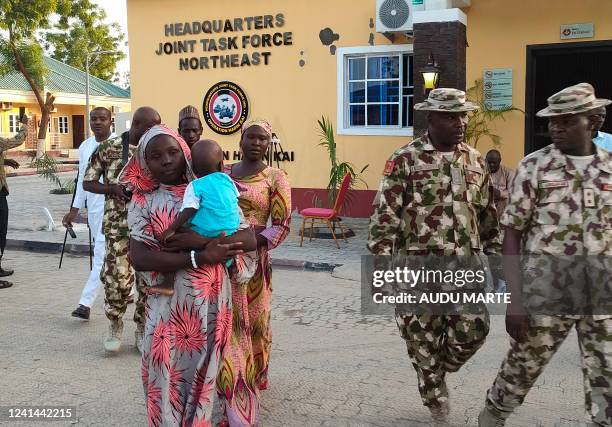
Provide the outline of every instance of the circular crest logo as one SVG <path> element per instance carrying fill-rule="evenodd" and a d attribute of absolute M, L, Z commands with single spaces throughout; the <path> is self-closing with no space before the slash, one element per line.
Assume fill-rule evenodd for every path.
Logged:
<path fill-rule="evenodd" d="M 203 109 L 204 119 L 208 126 L 215 132 L 222 135 L 230 135 L 240 130 L 247 118 L 249 109 L 247 97 L 243 90 L 233 82 L 225 81 L 214 84 L 208 91 L 205 96 L 203 103 Z"/>

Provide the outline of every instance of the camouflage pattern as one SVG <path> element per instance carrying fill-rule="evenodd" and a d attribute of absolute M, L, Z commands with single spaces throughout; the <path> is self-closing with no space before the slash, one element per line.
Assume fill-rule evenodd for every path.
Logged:
<path fill-rule="evenodd" d="M 464 144 L 458 144 L 451 161 L 434 148 L 426 135 L 395 151 L 387 163 L 370 222 L 368 248 L 374 255 L 448 255 L 499 254 L 501 248 L 497 215 L 493 201 L 492 189 L 484 158 L 479 152 Z M 414 314 L 399 306 L 396 309 L 396 320 L 419 380 L 419 390 L 425 406 L 438 408 L 449 398 L 444 378 L 447 372 L 456 372 L 483 344 L 489 329 L 489 316 L 484 306 L 480 314 L 466 315 L 433 316 L 428 314 Z"/>
<path fill-rule="evenodd" d="M 578 173 L 572 161 L 552 144 L 529 155 L 521 161 L 517 170 L 508 204 L 500 220 L 501 224 L 523 232 L 523 252 L 528 254 L 571 255 L 612 255 L 612 158 L 610 153 L 596 146 L 596 155 L 583 176 Z M 592 207 L 585 207 L 584 189 L 592 191 L 594 202 Z"/>
<path fill-rule="evenodd" d="M 117 321 L 122 319 L 127 307 L 127 300 L 134 283 L 134 271 L 128 260 L 128 247 L 129 239 L 125 237 L 107 236 L 105 240 L 106 252 L 105 261 L 100 276 L 101 281 L 104 285 L 105 293 L 105 312 L 108 319 L 112 321 Z M 139 314 L 137 309 L 133 319 L 139 324 L 144 324 L 144 303 Z"/>
<path fill-rule="evenodd" d="M 123 147 L 121 135 L 101 143 L 91 156 L 90 161 L 84 176 L 84 181 L 98 181 L 102 176 L 104 184 L 119 184 L 119 175 L 124 166 L 122 157 Z M 105 197 L 105 210 L 103 220 L 103 232 L 107 238 L 110 236 L 124 237 L 128 236 L 127 213 L 127 203 L 123 201 L 112 198 L 107 194 Z M 136 146 L 130 145 L 128 159 L 134 153 Z"/>
<path fill-rule="evenodd" d="M 446 373 L 458 371 L 476 352 L 484 343 L 489 331 L 489 315 L 485 309 L 480 315 L 447 316 L 423 315 L 396 316 L 396 321 L 402 337 L 406 343 L 408 352 L 418 377 L 419 391 L 424 405 L 430 407 L 438 407 L 448 400 L 448 392 L 445 381 Z"/>
<path fill-rule="evenodd" d="M 466 92 L 452 88 L 438 88 L 430 91 L 427 99 L 423 103 L 418 103 L 414 106 L 414 110 L 423 111 L 457 112 L 462 112 L 478 110 L 480 108 L 475 104 L 466 100 Z"/>
<path fill-rule="evenodd" d="M 600 260 L 609 261 L 612 254 L 612 159 L 607 151 L 599 148 L 583 175 L 577 172 L 572 160 L 566 156 L 552 144 L 524 158 L 519 165 L 508 205 L 501 219 L 503 225 L 523 232 L 522 252 L 530 254 L 549 254 L 563 256 L 597 255 Z M 521 403 L 550 359 L 574 326 L 577 330 L 584 377 L 586 409 L 598 425 L 612 425 L 612 355 L 610 351 L 610 337 L 612 333 L 612 319 L 610 315 L 590 316 L 531 316 L 526 342 L 519 343 L 512 340 L 510 349 L 491 388 L 488 392 L 486 406 L 495 415 L 504 419 Z M 590 193 L 587 199 L 585 190 Z"/>
<path fill-rule="evenodd" d="M 135 302 L 134 323 L 135 321 L 137 328 L 143 329 L 145 324 L 146 316 L 145 307 L 146 309 L 146 285 L 145 280 L 139 272 L 135 271 L 135 281 L 137 293 L 137 298 Z"/>
<path fill-rule="evenodd" d="M 612 101 L 607 99 L 596 99 L 595 92 L 593 86 L 587 83 L 582 83 L 566 88 L 547 98 L 548 106 L 540 111 L 535 115 L 542 117 L 549 117 L 570 114 L 577 114 L 586 112 L 599 107 L 609 105 Z"/>
<path fill-rule="evenodd" d="M 513 410 L 522 404 L 528 392 L 534 384 L 548 362 L 574 327 L 577 331 L 582 363 L 582 369 L 584 377 L 585 406 L 595 425 L 612 426 L 612 368 L 609 344 L 612 333 L 612 322 L 608 319 L 596 320 L 591 316 L 586 316 L 580 319 L 552 316 L 537 316 L 530 319 L 530 326 L 527 339 L 521 343 L 511 340 L 511 346 L 492 387 L 487 394 L 486 408 L 498 418 L 506 419 Z"/>
<path fill-rule="evenodd" d="M 373 254 L 380 255 L 402 254 L 407 255 L 423 255 L 432 253 L 442 255 L 469 255 L 483 251 L 487 254 L 499 254 L 501 250 L 499 227 L 492 192 L 490 176 L 483 157 L 479 152 L 465 144 L 459 144 L 450 163 L 429 141 L 425 135 L 396 151 L 387 162 L 388 170 L 383 177 L 370 222 L 368 248 Z M 456 183 L 453 183 L 452 173 L 456 175 Z"/>
<path fill-rule="evenodd" d="M 6 173 L 4 165 L 5 155 L 6 157 L 6 151 L 18 147 L 24 143 L 27 135 L 27 127 L 22 124 L 18 133 L 13 137 L 0 137 L 0 190 L 5 189 L 8 195 L 8 185 L 6 179 Z"/>

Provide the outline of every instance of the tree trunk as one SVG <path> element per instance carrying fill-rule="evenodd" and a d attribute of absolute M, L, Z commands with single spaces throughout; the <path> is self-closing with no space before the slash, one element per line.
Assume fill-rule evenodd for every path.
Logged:
<path fill-rule="evenodd" d="M 46 150 L 46 140 L 44 139 L 37 139 L 36 156 L 36 158 L 40 158 L 45 154 Z"/>
<path fill-rule="evenodd" d="M 42 115 L 38 134 L 37 151 L 37 158 L 41 157 L 45 152 L 45 142 L 46 136 L 50 113 L 54 108 L 55 97 L 47 91 L 45 101 L 42 97 L 43 90 L 37 86 L 34 80 L 27 70 L 20 56 L 15 47 L 11 33 L 11 47 L 19 70 L 30 86 L 37 100 Z"/>
<path fill-rule="evenodd" d="M 42 114 L 40 122 L 40 126 L 38 131 L 37 142 L 37 147 L 36 158 L 40 158 L 45 154 L 46 148 L 46 137 L 48 126 L 48 124 L 50 117 L 49 111 L 45 108 L 42 109 Z"/>

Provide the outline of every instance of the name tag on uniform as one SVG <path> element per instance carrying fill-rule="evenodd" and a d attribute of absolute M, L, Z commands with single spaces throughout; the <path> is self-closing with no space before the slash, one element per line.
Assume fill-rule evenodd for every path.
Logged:
<path fill-rule="evenodd" d="M 568 181 L 541 181 L 539 182 L 538 183 L 538 187 L 543 189 L 547 189 L 560 188 L 568 187 L 569 185 Z"/>
<path fill-rule="evenodd" d="M 612 184 L 603 184 L 602 186 L 602 190 L 605 191 L 612 191 Z"/>
<path fill-rule="evenodd" d="M 584 190 L 583 188 L 583 194 L 584 206 L 590 208 L 595 207 L 595 194 L 593 189 L 589 188 L 585 188 Z"/>
<path fill-rule="evenodd" d="M 461 168 L 455 167 L 451 167 L 451 174 L 452 184 L 457 185 L 462 185 L 463 183 L 463 176 Z"/>

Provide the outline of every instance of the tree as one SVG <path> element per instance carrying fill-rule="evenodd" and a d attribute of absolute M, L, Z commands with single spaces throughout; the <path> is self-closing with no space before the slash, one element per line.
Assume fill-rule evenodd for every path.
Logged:
<path fill-rule="evenodd" d="M 124 58 L 125 54 L 119 50 L 124 37 L 120 27 L 117 23 L 108 24 L 104 22 L 106 16 L 106 12 L 88 0 L 72 0 L 70 8 L 61 13 L 58 21 L 54 26 L 52 32 L 47 32 L 44 36 L 45 48 L 50 51 L 53 47 L 51 57 L 79 69 L 85 70 L 87 53 L 99 51 L 112 51 L 114 52 L 96 56 L 90 60 L 90 74 L 99 78 L 109 81 L 116 77 L 115 69 L 117 62 Z"/>
<path fill-rule="evenodd" d="M 131 74 L 129 70 L 119 74 L 118 72 L 117 74 L 113 80 L 113 83 L 127 90 L 130 90 L 131 84 Z"/>
<path fill-rule="evenodd" d="M 42 48 L 34 37 L 35 32 L 40 29 L 48 28 L 50 15 L 56 11 L 65 12 L 69 5 L 68 0 L 31 0 L 27 1 L 13 0 L 3 0 L 0 4 L 0 29 L 6 30 L 8 36 L 0 35 L 0 76 L 15 71 L 20 72 L 31 87 L 41 111 L 40 127 L 38 132 L 37 157 L 41 157 L 45 150 L 45 141 L 50 113 L 54 108 L 55 97 L 49 92 L 44 93 L 44 80 L 46 72 Z"/>

